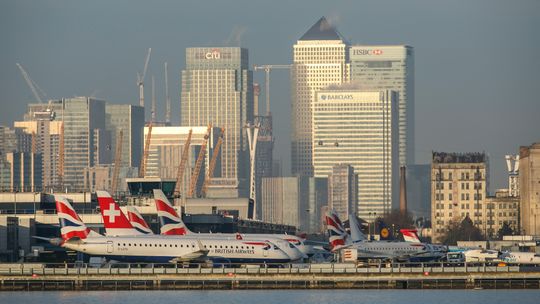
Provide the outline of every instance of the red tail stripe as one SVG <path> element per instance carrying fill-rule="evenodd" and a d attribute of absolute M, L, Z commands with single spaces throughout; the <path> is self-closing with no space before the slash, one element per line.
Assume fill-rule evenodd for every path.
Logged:
<path fill-rule="evenodd" d="M 149 227 L 143 218 L 140 217 L 135 214 L 136 213 L 130 212 L 128 210 L 128 217 L 130 222 L 135 222 L 141 225 L 146 228 L 150 228 Z"/>
<path fill-rule="evenodd" d="M 68 240 L 74 237 L 78 237 L 81 239 L 85 239 L 88 235 L 90 230 L 87 228 L 86 230 L 82 231 L 72 231 L 61 235 L 64 240 Z"/>
<path fill-rule="evenodd" d="M 59 201 L 56 202 L 57 213 L 65 213 L 69 215 L 78 220 L 80 220 L 80 219 L 76 212 L 68 207 L 63 203 Z"/>
<path fill-rule="evenodd" d="M 156 204 L 156 207 L 158 211 L 163 211 L 171 214 L 177 217 L 179 217 L 179 216 L 175 209 L 173 208 L 168 204 L 158 199 L 155 200 Z"/>
<path fill-rule="evenodd" d="M 330 225 L 334 227 L 340 231 L 342 231 L 342 226 L 337 224 L 332 218 L 328 217 L 326 217 L 327 223 L 327 225 Z"/>
<path fill-rule="evenodd" d="M 186 230 L 183 228 L 173 228 L 161 234 L 166 235 L 184 235 L 186 234 Z"/>

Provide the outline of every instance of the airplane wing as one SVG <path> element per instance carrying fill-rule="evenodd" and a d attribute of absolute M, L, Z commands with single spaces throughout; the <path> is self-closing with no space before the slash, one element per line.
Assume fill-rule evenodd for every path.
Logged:
<path fill-rule="evenodd" d="M 197 240 L 198 248 L 195 250 L 186 254 L 177 257 L 169 261 L 169 262 L 174 263 L 182 262 L 195 261 L 206 261 L 205 257 L 206 257 L 209 251 L 208 249 L 204 248 L 204 247 L 200 241 L 201 240 Z"/>

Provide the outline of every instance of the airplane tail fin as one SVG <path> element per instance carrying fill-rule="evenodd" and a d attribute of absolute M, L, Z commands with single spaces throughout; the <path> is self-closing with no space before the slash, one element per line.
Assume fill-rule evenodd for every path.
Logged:
<path fill-rule="evenodd" d="M 185 225 L 175 208 L 174 208 L 165 195 L 162 190 L 158 189 L 154 189 L 154 194 L 155 202 L 159 220 L 161 225 L 160 231 L 162 235 L 184 235 L 192 233 Z"/>
<path fill-rule="evenodd" d="M 109 236 L 132 235 L 138 235 L 143 234 L 135 229 L 131 224 L 128 219 L 114 200 L 108 192 L 104 191 L 96 191 L 100 208 L 100 210 L 107 235 Z"/>
<path fill-rule="evenodd" d="M 353 243 L 357 242 L 364 241 L 367 239 L 365 235 L 361 232 L 359 224 L 356 215 L 350 213 L 349 218 L 349 223 L 351 234 L 351 239 Z"/>
<path fill-rule="evenodd" d="M 403 237 L 406 242 L 417 243 L 421 243 L 416 229 L 401 229 L 400 232 L 402 233 Z"/>
<path fill-rule="evenodd" d="M 127 215 L 129 220 L 131 224 L 135 229 L 136 230 L 144 234 L 153 234 L 153 232 L 142 216 L 137 209 L 133 206 L 128 206 L 127 209 Z"/>
<path fill-rule="evenodd" d="M 62 240 L 66 241 L 74 238 L 85 239 L 89 236 L 99 235 L 98 234 L 89 229 L 82 221 L 77 213 L 69 202 L 66 197 L 60 196 L 55 196 L 56 205 L 57 213 L 59 220 L 60 224 L 60 228 Z"/>
<path fill-rule="evenodd" d="M 393 238 L 392 232 L 391 230 L 382 219 L 378 219 L 375 225 L 379 228 L 379 234 L 380 240 L 392 240 Z"/>
<path fill-rule="evenodd" d="M 343 225 L 336 212 L 332 210 L 333 211 L 328 211 L 325 218 L 326 220 L 327 229 L 329 234 L 329 240 L 331 251 L 335 251 L 345 246 L 347 241 L 348 235 Z"/>

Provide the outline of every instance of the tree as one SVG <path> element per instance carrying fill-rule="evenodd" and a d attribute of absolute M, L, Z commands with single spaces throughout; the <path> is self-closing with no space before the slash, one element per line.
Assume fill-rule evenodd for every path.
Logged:
<path fill-rule="evenodd" d="M 509 224 L 505 221 L 503 224 L 503 226 L 499 229 L 498 234 L 498 238 L 501 239 L 505 235 L 513 235 L 514 233 L 513 229 L 511 228 Z"/>
<path fill-rule="evenodd" d="M 447 226 L 446 233 L 442 236 L 443 244 L 450 245 L 456 245 L 458 241 L 481 241 L 486 240 L 480 229 L 474 225 L 468 214 L 461 222 L 453 221 Z"/>

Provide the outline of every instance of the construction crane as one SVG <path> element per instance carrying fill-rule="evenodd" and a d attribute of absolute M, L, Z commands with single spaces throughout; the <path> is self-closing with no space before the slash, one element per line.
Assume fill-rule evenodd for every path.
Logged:
<path fill-rule="evenodd" d="M 146 172 L 147 161 L 149 153 L 149 150 L 152 133 L 152 120 L 148 125 L 148 133 L 146 139 L 143 154 L 143 158 L 142 156 L 139 172 L 139 177 L 143 178 L 145 176 Z"/>
<path fill-rule="evenodd" d="M 184 179 L 184 173 L 188 157 L 190 145 L 191 143 L 192 134 L 193 130 L 191 129 L 190 129 L 182 151 L 181 160 L 178 168 L 176 181 L 175 192 L 179 194 L 183 185 Z"/>
<path fill-rule="evenodd" d="M 118 136 L 116 143 L 115 158 L 113 172 L 111 189 L 112 195 L 115 195 L 117 190 L 119 175 L 121 164 L 122 145 L 123 139 L 123 130 L 120 130 Z"/>
<path fill-rule="evenodd" d="M 165 79 L 166 107 L 166 115 L 165 119 L 166 123 L 170 123 L 171 119 L 171 102 L 169 93 L 168 82 L 168 63 L 166 62 L 164 63 L 165 71 Z"/>
<path fill-rule="evenodd" d="M 266 115 L 270 115 L 270 93 L 269 95 L 270 89 L 270 71 L 273 69 L 291 69 L 292 65 L 273 65 L 269 64 L 271 65 L 254 65 L 254 71 L 260 70 L 264 70 L 265 72 L 265 88 L 266 110 Z"/>
<path fill-rule="evenodd" d="M 44 98 L 46 98 L 46 95 L 42 89 L 31 79 L 29 75 L 23 67 L 18 63 L 16 63 L 16 64 L 20 71 L 27 84 L 31 90 L 35 98 L 39 103 L 43 103 L 43 99 L 40 97 L 39 93 L 40 91 Z"/>
<path fill-rule="evenodd" d="M 151 48 L 149 48 L 147 54 L 143 71 L 142 75 L 138 73 L 137 72 L 138 81 L 137 79 L 137 84 L 139 87 L 139 102 L 140 106 L 144 107 L 145 104 L 144 99 L 144 80 L 145 76 L 148 66 L 150 58 L 151 50 Z"/>
<path fill-rule="evenodd" d="M 219 138 L 213 152 L 208 171 L 208 173 L 204 181 L 201 191 L 201 195 L 204 196 L 206 195 L 207 188 L 212 177 L 213 177 L 218 155 L 223 141 L 225 129 L 221 127 L 221 130 Z"/>
<path fill-rule="evenodd" d="M 203 142 L 201 146 L 195 166 L 191 177 L 189 193 L 187 194 L 191 197 L 193 197 L 195 193 L 198 179 L 200 174 L 200 171 L 202 166 L 202 162 L 205 156 L 206 152 L 206 147 L 208 143 L 210 134 L 212 128 L 212 124 L 209 124 L 207 129 L 207 133 L 205 134 Z"/>
<path fill-rule="evenodd" d="M 152 91 L 151 110 L 151 121 L 156 121 L 156 108 L 155 89 L 155 79 L 153 74 L 152 77 Z"/>

